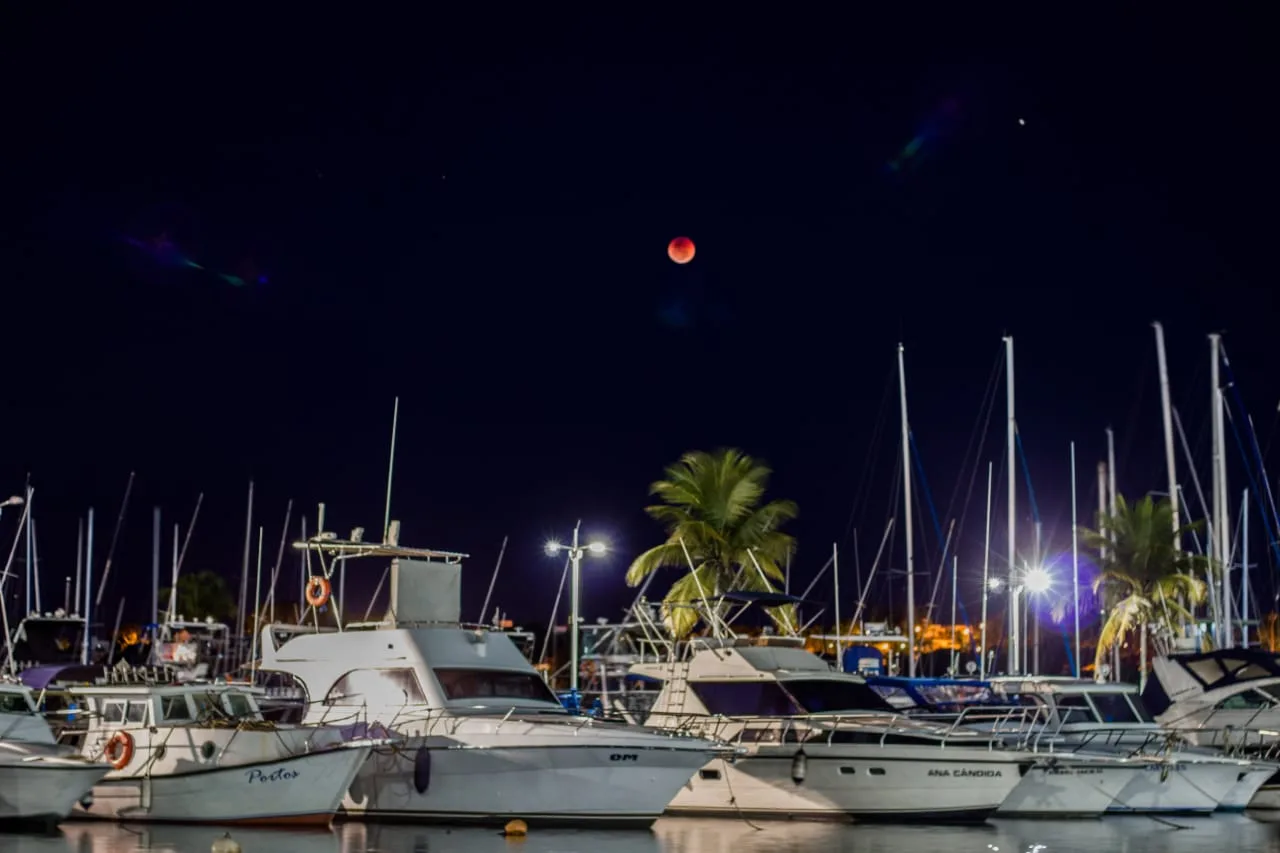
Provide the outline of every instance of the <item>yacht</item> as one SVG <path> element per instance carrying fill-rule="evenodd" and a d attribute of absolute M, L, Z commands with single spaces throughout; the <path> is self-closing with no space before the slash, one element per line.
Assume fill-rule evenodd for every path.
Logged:
<path fill-rule="evenodd" d="M 1036 762 L 1036 756 L 1005 748 L 997 738 L 956 723 L 948 725 L 910 719 L 889 706 L 858 676 L 834 671 L 822 659 L 805 650 L 801 637 L 705 637 L 688 643 L 683 658 L 665 663 L 635 663 L 630 671 L 663 682 L 647 724 L 701 733 L 739 745 L 746 753 L 732 760 L 718 759 L 706 763 L 667 806 L 670 814 L 733 817 L 980 822 L 996 811 Z"/>
<path fill-rule="evenodd" d="M 28 824 L 50 829 L 69 815 L 78 802 L 89 803 L 92 789 L 112 768 L 104 762 L 87 760 L 70 748 L 58 746 L 48 725 L 39 714 L 30 689 L 18 683 L 0 682 L 0 823 L 20 825 Z"/>
<path fill-rule="evenodd" d="M 286 676 L 306 694 L 306 722 L 347 725 L 353 734 L 383 730 L 404 741 L 394 749 L 377 749 L 353 782 L 342 806 L 351 817 L 502 824 L 515 817 L 539 825 L 650 825 L 695 772 L 724 749 L 722 744 L 676 732 L 651 730 L 567 713 L 542 677 L 505 632 L 460 622 L 461 554 L 400 547 L 392 524 L 388 543 L 370 544 L 323 534 L 295 546 L 318 558 L 325 582 L 312 585 L 325 592 L 334 569 L 355 558 L 389 558 L 389 608 L 385 619 L 375 623 L 335 625 L 339 630 L 308 633 L 263 627 L 261 670 L 265 676 Z M 307 616 L 319 624 L 318 604 Z"/>
<path fill-rule="evenodd" d="M 1040 749 L 1049 748 L 1060 754 L 1097 753 L 1145 760 L 1145 769 L 1124 786 L 1107 811 L 1111 813 L 1173 812 L 1195 814 L 1242 807 L 1266 780 L 1249 761 L 1230 758 L 1217 751 L 1198 749 L 1157 723 L 1133 685 L 1080 680 L 1071 678 L 1006 676 L 989 680 L 994 694 L 999 700 L 1036 709 L 1039 720 L 1030 727 L 995 722 L 984 725 L 985 729 Z"/>
<path fill-rule="evenodd" d="M 1198 654 L 1181 654 L 1157 657 L 1142 697 L 1161 725 L 1179 732 L 1195 745 L 1222 749 L 1233 755 L 1254 759 L 1258 763 L 1252 772 L 1267 777 L 1250 802 L 1241 805 L 1242 790 L 1234 803 L 1237 808 L 1280 809 L 1280 766 L 1273 762 L 1280 754 L 1280 656 L 1260 649 L 1233 648 Z"/>
<path fill-rule="evenodd" d="M 276 725 L 262 719 L 253 691 L 220 684 L 174 684 L 110 683 L 64 688 L 76 699 L 78 722 L 62 729 L 60 740 L 77 746 L 87 759 L 109 762 L 105 778 L 94 786 L 92 803 L 76 805 L 73 817 L 116 820 L 257 825 L 329 825 L 355 775 L 378 742 L 353 740 L 333 728 Z"/>
<path fill-rule="evenodd" d="M 1031 768 L 997 811 L 997 817 L 1099 817 L 1106 812 L 1125 788 L 1151 762 L 1143 758 L 1058 747 L 1060 739 L 1041 735 L 1040 730 L 1047 721 L 1040 708 L 1018 709 L 1003 706 L 987 682 L 970 679 L 909 678 L 890 676 L 871 676 L 866 681 L 891 706 L 914 718 L 955 721 L 963 716 L 966 725 L 983 729 L 983 721 L 999 723 L 1001 728 L 1010 728 L 1014 719 L 1025 725 L 1011 727 L 1037 732 L 1036 736 L 1008 738 L 1010 744 L 1033 752 L 1045 759 Z"/>

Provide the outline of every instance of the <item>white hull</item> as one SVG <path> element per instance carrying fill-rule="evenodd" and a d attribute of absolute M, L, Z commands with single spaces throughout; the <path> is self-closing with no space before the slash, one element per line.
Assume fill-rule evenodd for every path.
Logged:
<path fill-rule="evenodd" d="M 797 781 L 796 746 L 759 746 L 756 752 L 733 761 L 715 760 L 709 763 L 680 790 L 667 809 L 669 815 L 857 820 L 914 818 L 944 821 L 981 821 L 994 812 L 1021 780 L 1019 759 L 998 752 L 975 750 L 972 756 L 957 757 L 956 752 L 936 747 L 900 749 L 834 744 L 815 747 L 805 754 L 803 779 Z"/>
<path fill-rule="evenodd" d="M 94 787 L 92 807 L 76 806 L 72 817 L 115 820 L 231 824 L 328 825 L 369 753 L 368 746 L 325 750 L 258 762 L 215 766 L 190 772 L 110 778 Z"/>
<path fill-rule="evenodd" d="M 1069 758 L 1059 758 L 1053 766 L 1033 766 L 1000 806 L 996 814 L 1005 817 L 1098 817 L 1108 810 L 1116 798 L 1141 770 L 1141 766 L 1085 761 L 1074 761 Z"/>
<path fill-rule="evenodd" d="M 489 746 L 478 746 L 471 737 L 465 743 L 432 737 L 429 748 L 421 748 L 422 738 L 412 738 L 407 746 L 378 748 L 360 770 L 342 805 L 352 818 L 501 824 L 516 817 L 533 824 L 649 825 L 659 817 L 676 792 L 706 760 L 709 750 L 688 745 L 659 748 L 625 745 L 626 730 L 619 731 L 623 738 L 592 745 L 590 736 L 579 738 L 577 743 L 549 744 L 513 737 Z"/>
<path fill-rule="evenodd" d="M 1217 809 L 1218 805 L 1239 780 L 1240 766 L 1232 763 L 1195 762 L 1179 761 L 1175 765 L 1155 763 L 1147 766 L 1124 788 L 1109 809 L 1108 813 L 1139 813 L 1152 812 L 1209 813 Z"/>
<path fill-rule="evenodd" d="M 19 822 L 29 821 L 54 824 L 66 818 L 77 804 L 109 770 L 109 766 L 89 764 L 81 761 L 58 763 L 54 760 L 50 761 L 0 765 L 0 820 Z"/>
<path fill-rule="evenodd" d="M 1239 780 L 1229 791 L 1219 804 L 1218 811 L 1242 811 L 1250 807 L 1260 788 L 1267 783 L 1276 772 L 1274 767 L 1249 768 L 1239 774 Z"/>

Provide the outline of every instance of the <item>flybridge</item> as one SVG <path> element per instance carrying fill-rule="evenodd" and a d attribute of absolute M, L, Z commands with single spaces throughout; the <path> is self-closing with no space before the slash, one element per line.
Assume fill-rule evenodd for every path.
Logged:
<path fill-rule="evenodd" d="M 294 543 L 294 548 L 308 554 L 308 573 L 322 588 L 322 599 L 327 601 L 333 578 L 337 573 L 339 596 L 342 588 L 342 575 L 349 560 L 360 558 L 382 558 L 390 561 L 374 593 L 375 600 L 390 575 L 388 608 L 383 624 L 400 624 L 461 623 L 461 562 L 469 556 L 463 553 L 404 547 L 399 544 L 399 522 L 389 522 L 384 542 L 363 542 L 363 528 L 355 528 L 348 539 L 338 539 L 334 533 L 322 530 L 316 536 Z M 319 561 L 319 573 L 313 572 L 309 558 L 313 552 Z M 309 603 L 320 607 L 321 599 L 308 598 Z"/>

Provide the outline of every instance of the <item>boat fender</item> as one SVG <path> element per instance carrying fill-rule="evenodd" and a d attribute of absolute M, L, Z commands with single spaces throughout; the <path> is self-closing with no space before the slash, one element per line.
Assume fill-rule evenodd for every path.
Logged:
<path fill-rule="evenodd" d="M 215 840 L 211 846 L 211 853 L 242 853 L 241 845 L 231 837 L 229 831 L 221 838 Z"/>
<path fill-rule="evenodd" d="M 414 772 L 413 779 L 415 790 L 420 794 L 425 794 L 429 787 L 431 771 L 431 751 L 424 747 L 420 747 L 416 753 L 414 761 Z"/>
<path fill-rule="evenodd" d="M 796 786 L 803 783 L 807 774 L 807 757 L 802 748 L 794 755 L 791 770 L 791 777 Z"/>
<path fill-rule="evenodd" d="M 132 735 L 124 731 L 117 731 L 109 739 L 104 749 L 104 755 L 115 770 L 120 770 L 126 767 L 132 760 L 135 750 L 135 743 Z"/>

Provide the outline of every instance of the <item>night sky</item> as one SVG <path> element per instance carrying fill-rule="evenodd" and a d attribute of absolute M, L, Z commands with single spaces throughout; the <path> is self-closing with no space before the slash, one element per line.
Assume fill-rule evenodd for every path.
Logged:
<path fill-rule="evenodd" d="M 1173 393 L 1208 486 L 1209 332 L 1219 329 L 1262 443 L 1273 433 L 1276 407 L 1273 211 L 1278 175 L 1269 126 L 1276 64 L 1259 19 L 944 20 L 922 10 L 915 20 L 720 21 L 503 19 L 477 22 L 131 18 L 13 19 L 5 25 L 1 248 L 4 373 L 0 386 L 0 494 L 20 493 L 30 471 L 46 598 L 58 599 L 74 564 L 76 517 L 95 506 L 98 571 L 130 470 L 138 474 L 107 600 L 126 596 L 129 618 L 146 617 L 152 505 L 185 528 L 199 492 L 206 495 L 185 570 L 213 569 L 238 582 L 249 479 L 271 562 L 288 498 L 312 519 L 324 500 L 333 531 L 381 527 L 393 397 L 402 399 L 392 512 L 405 544 L 469 552 L 463 615 L 476 618 L 503 536 L 511 537 L 494 601 L 526 624 L 546 621 L 563 564 L 540 550 L 547 536 L 568 537 L 577 518 L 616 552 L 587 565 L 585 616 L 618 616 L 631 597 L 621 578 L 633 554 L 662 540 L 643 512 L 648 484 L 685 450 L 738 446 L 774 467 L 773 495 L 798 501 L 796 581 L 802 588 L 839 541 L 849 608 L 855 528 L 864 572 L 890 512 L 898 446 L 896 343 L 905 343 L 912 427 L 941 525 L 965 513 L 959 548 L 962 584 L 972 602 L 981 566 L 986 461 L 1003 477 L 1005 409 L 1001 382 L 967 509 L 975 454 L 965 457 L 1006 332 L 1015 336 L 1019 427 L 1050 546 L 1069 549 L 1069 441 L 1078 443 L 1081 520 L 1090 522 L 1106 425 L 1115 427 L 1121 493 L 1166 488 L 1152 319 L 1165 323 Z M 921 601 L 939 545 L 927 508 L 917 519 Z M 683 234 L 698 245 L 693 263 L 673 265 L 665 244 Z M 997 480 L 992 542 L 1004 552 L 1004 484 Z M 1233 504 L 1246 482 L 1231 438 Z M 360 607 L 377 577 L 349 580 Z M 0 531 L 6 550 L 19 513 L 5 512 Z M 1255 517 L 1254 556 L 1266 545 Z M 830 600 L 827 580 L 810 597 Z"/>

